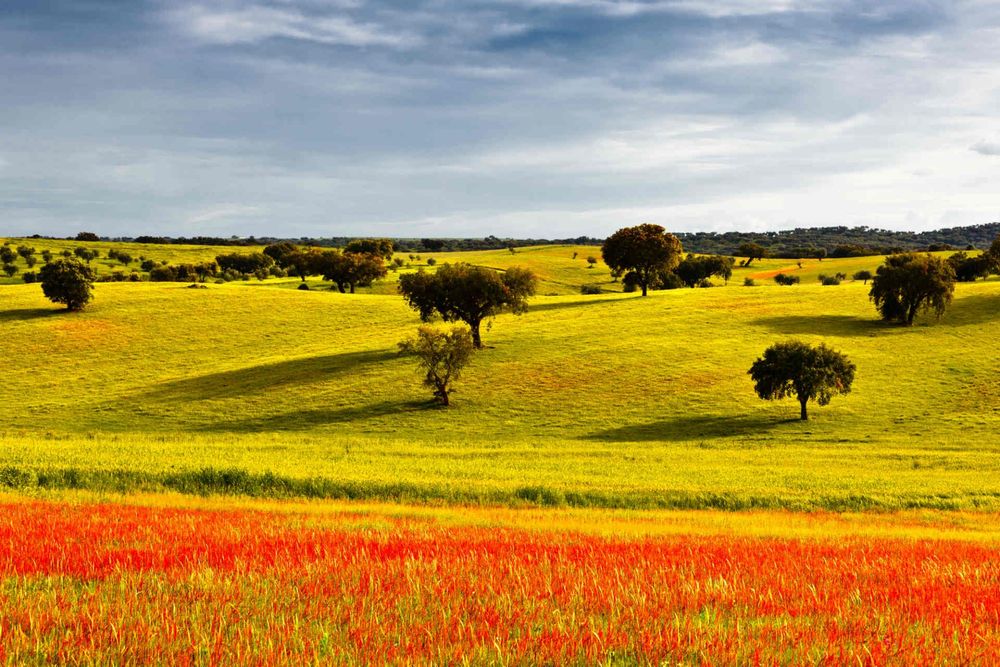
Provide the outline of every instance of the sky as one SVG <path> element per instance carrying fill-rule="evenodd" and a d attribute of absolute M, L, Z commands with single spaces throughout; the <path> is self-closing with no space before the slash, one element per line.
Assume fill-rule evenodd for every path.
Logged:
<path fill-rule="evenodd" d="M 0 5 L 0 235 L 70 235 L 85 229 L 106 236 L 164 235 L 474 237 L 602 237 L 623 226 L 652 221 L 672 231 L 751 231 L 837 225 L 919 230 L 1000 221 L 1000 3 L 991 1 L 717 0 L 4 0 Z"/>

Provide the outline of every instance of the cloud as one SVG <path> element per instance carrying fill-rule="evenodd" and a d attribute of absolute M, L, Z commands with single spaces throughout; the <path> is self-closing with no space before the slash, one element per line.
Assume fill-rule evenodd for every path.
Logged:
<path fill-rule="evenodd" d="M 982 140 L 970 146 L 970 150 L 985 156 L 1000 156 L 1000 140 Z"/>
<path fill-rule="evenodd" d="M 332 45 L 343 45 L 360 47 L 373 46 L 408 48 L 418 44 L 418 39 L 413 35 L 389 31 L 374 23 L 358 22 L 343 14 L 308 15 L 292 7 L 270 7 L 258 5 L 224 8 L 215 8 L 204 5 L 191 5 L 170 10 L 170 20 L 182 31 L 203 42 L 228 45 L 260 42 L 271 38 L 283 38 Z"/>

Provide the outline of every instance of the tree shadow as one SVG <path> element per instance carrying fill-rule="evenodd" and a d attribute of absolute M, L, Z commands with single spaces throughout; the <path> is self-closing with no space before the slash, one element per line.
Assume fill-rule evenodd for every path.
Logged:
<path fill-rule="evenodd" d="M 930 323 L 935 323 L 945 326 L 960 326 L 977 325 L 998 320 L 997 314 L 1000 310 L 1000 295 L 994 294 L 987 295 L 970 295 L 954 300 L 951 306 L 945 312 L 941 319 L 936 321 L 932 316 L 924 315 L 915 322 L 919 324 L 923 321 Z"/>
<path fill-rule="evenodd" d="M 356 371 L 361 367 L 387 361 L 398 357 L 397 352 L 388 350 L 350 352 L 304 358 L 220 372 L 163 383 L 147 393 L 145 397 L 157 400 L 203 400 L 215 398 L 230 398 L 268 391 L 286 386 L 306 384 L 325 381 L 349 372 Z"/>
<path fill-rule="evenodd" d="M 441 408 L 436 401 L 422 401 L 388 401 L 372 404 L 367 403 L 340 408 L 321 408 L 302 410 L 281 414 L 231 421 L 218 421 L 201 427 L 197 430 L 207 432 L 257 432 L 280 431 L 302 431 L 333 424 L 343 424 L 390 416 L 421 412 Z"/>
<path fill-rule="evenodd" d="M 777 333 L 784 334 L 800 334 L 833 335 L 845 337 L 856 336 L 870 336 L 882 332 L 889 332 L 903 328 L 893 324 L 886 323 L 878 319 L 861 318 L 847 315 L 781 315 L 763 317 L 753 320 L 752 324 L 765 327 Z"/>
<path fill-rule="evenodd" d="M 70 311 L 64 308 L 30 308 L 28 309 L 19 309 L 0 311 L 0 322 L 5 322 L 26 321 L 69 313 Z"/>
<path fill-rule="evenodd" d="M 588 434 L 584 439 L 611 442 L 676 442 L 702 439 L 737 438 L 761 434 L 779 425 L 798 422 L 798 419 L 780 419 L 772 416 L 729 415 L 725 416 L 701 416 L 683 417 L 642 424 L 632 424 Z"/>

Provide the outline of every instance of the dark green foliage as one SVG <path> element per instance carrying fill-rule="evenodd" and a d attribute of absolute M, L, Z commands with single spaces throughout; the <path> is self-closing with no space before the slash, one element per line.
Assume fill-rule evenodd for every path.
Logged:
<path fill-rule="evenodd" d="M 271 257 L 262 253 L 233 253 L 216 256 L 216 262 L 222 271 L 230 270 L 243 275 L 251 275 L 263 271 L 265 276 L 267 269 L 275 262 Z"/>
<path fill-rule="evenodd" d="M 592 284 L 585 284 L 581 286 L 581 294 L 586 295 L 592 295 L 601 294 L 603 291 L 600 285 Z"/>
<path fill-rule="evenodd" d="M 820 406 L 827 405 L 833 396 L 850 392 L 856 368 L 844 354 L 835 351 L 821 344 L 815 348 L 801 341 L 790 341 L 773 345 L 766 350 L 763 356 L 755 361 L 748 372 L 755 385 L 755 392 L 764 400 L 775 400 L 795 395 L 800 404 L 800 419 L 807 420 L 807 402 L 815 399 Z"/>
<path fill-rule="evenodd" d="M 299 277 L 304 282 L 309 275 L 317 275 L 322 272 L 319 266 L 320 253 L 312 250 L 296 250 L 282 256 L 279 263 L 289 274 Z"/>
<path fill-rule="evenodd" d="M 602 247 L 602 254 L 604 261 L 614 272 L 632 274 L 631 282 L 641 288 L 643 297 L 647 295 L 648 289 L 652 286 L 658 275 L 668 272 L 678 265 L 683 249 L 676 236 L 666 233 L 662 226 L 650 224 L 644 224 L 620 229 L 605 241 Z"/>
<path fill-rule="evenodd" d="M 951 302 L 954 290 L 955 272 L 948 262 L 937 257 L 912 253 L 904 253 L 889 256 L 877 270 L 869 295 L 883 319 L 911 325 L 918 312 L 933 310 L 939 318 Z"/>
<path fill-rule="evenodd" d="M 853 274 L 852 279 L 855 280 L 862 280 L 866 286 L 868 280 L 872 279 L 873 275 L 870 271 L 866 270 L 859 270 Z"/>
<path fill-rule="evenodd" d="M 287 242 L 280 242 L 282 243 L 273 244 L 266 246 L 263 251 L 264 254 L 272 258 L 276 264 L 283 266 L 282 259 L 288 254 L 296 252 L 297 249 L 295 245 Z"/>
<path fill-rule="evenodd" d="M 778 285 L 782 285 L 786 286 L 800 283 L 800 278 L 797 276 L 788 275 L 783 273 L 779 273 L 774 276 L 774 280 Z"/>
<path fill-rule="evenodd" d="M 83 241 L 92 242 L 101 241 L 98 235 L 91 232 L 79 232 L 74 239 L 77 241 Z"/>
<path fill-rule="evenodd" d="M 426 264 L 429 266 L 434 266 L 437 264 L 437 260 L 431 257 L 426 260 Z"/>
<path fill-rule="evenodd" d="M 17 254 L 14 249 L 8 245 L 0 246 L 0 263 L 7 264 L 11 264 L 15 262 L 17 258 Z"/>
<path fill-rule="evenodd" d="M 36 249 L 33 247 L 21 245 L 17 247 L 17 254 L 26 260 L 33 259 L 34 254 L 36 253 Z"/>
<path fill-rule="evenodd" d="M 735 262 L 734 258 L 719 255 L 707 256 L 699 256 L 690 254 L 672 270 L 685 285 L 692 288 L 699 285 L 712 276 L 718 276 L 724 279 L 727 283 L 732 274 Z"/>
<path fill-rule="evenodd" d="M 16 265 L 12 264 L 3 264 L 2 269 L 5 274 L 9 277 L 12 277 L 18 273 L 19 269 Z"/>
<path fill-rule="evenodd" d="M 46 249 L 41 252 L 42 259 L 46 264 L 52 261 L 53 255 L 51 250 Z"/>
<path fill-rule="evenodd" d="M 356 239 L 347 244 L 344 248 L 344 253 L 365 254 L 377 256 L 382 258 L 387 261 L 391 260 L 394 252 L 394 245 L 391 239 L 380 238 L 378 239 Z"/>
<path fill-rule="evenodd" d="M 592 269 L 594 268 L 598 261 L 596 257 L 592 256 L 588 256 L 586 260 L 588 264 L 587 268 Z"/>
<path fill-rule="evenodd" d="M 841 284 L 841 279 L 837 276 L 840 274 L 833 276 L 826 276 L 821 280 L 821 284 L 825 286 L 833 286 Z"/>
<path fill-rule="evenodd" d="M 968 256 L 965 251 L 954 254 L 948 258 L 948 262 L 954 270 L 956 279 L 961 282 L 972 282 L 978 279 L 988 277 L 992 271 L 993 267 L 993 263 L 991 257 L 987 254 L 983 254 L 973 257 Z"/>
<path fill-rule="evenodd" d="M 421 370 L 424 374 L 424 384 L 433 389 L 434 398 L 444 406 L 450 405 L 450 395 L 454 390 L 452 384 L 460 378 L 461 372 L 471 358 L 474 348 L 472 337 L 469 329 L 463 326 L 455 326 L 449 331 L 442 331 L 426 325 L 418 327 L 416 338 L 399 343 L 400 353 L 416 356 Z"/>
<path fill-rule="evenodd" d="M 22 280 L 27 284 L 34 283 L 38 281 L 38 276 L 36 272 L 30 271 L 22 274 Z"/>
<path fill-rule="evenodd" d="M 745 257 L 746 259 L 743 265 L 749 267 L 754 260 L 763 259 L 769 255 L 768 250 L 759 244 L 750 242 L 741 244 L 734 254 L 740 257 Z"/>
<path fill-rule="evenodd" d="M 92 298 L 92 287 L 96 277 L 94 271 L 89 267 L 74 259 L 65 258 L 56 260 L 42 267 L 39 273 L 43 294 L 53 302 L 65 304 L 70 311 L 81 311 Z"/>
<path fill-rule="evenodd" d="M 88 264 L 90 264 L 92 260 L 99 257 L 99 251 L 83 247 L 76 247 L 73 252 L 74 255 Z"/>
<path fill-rule="evenodd" d="M 752 287 L 757 285 L 754 279 L 749 277 L 745 277 L 747 278 L 744 278 L 744 286 L 748 287 Z"/>
<path fill-rule="evenodd" d="M 511 267 L 501 274 L 491 269 L 462 263 L 458 264 L 445 264 L 434 273 L 421 271 L 400 276 L 399 290 L 410 307 L 418 311 L 422 320 L 427 321 L 436 313 L 446 321 L 462 321 L 470 326 L 472 338 L 476 348 L 482 348 L 480 332 L 481 322 L 503 311 L 519 314 L 527 311 L 527 298 L 535 294 L 537 279 L 531 271 L 517 267 Z"/>
<path fill-rule="evenodd" d="M 150 259 L 146 259 L 141 261 L 140 267 L 142 270 L 147 272 L 152 271 L 153 268 L 157 266 L 157 261 Z"/>
<path fill-rule="evenodd" d="M 348 291 L 353 294 L 357 287 L 368 287 L 376 280 L 385 277 L 387 272 L 382 256 L 377 255 L 329 250 L 318 254 L 313 260 L 312 269 L 315 273 L 321 274 L 325 280 L 332 281 L 341 293 Z"/>

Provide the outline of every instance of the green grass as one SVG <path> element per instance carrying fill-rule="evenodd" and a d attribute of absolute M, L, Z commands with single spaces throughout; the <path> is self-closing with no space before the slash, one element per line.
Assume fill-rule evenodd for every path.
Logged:
<path fill-rule="evenodd" d="M 538 296 L 526 316 L 499 316 L 463 379 L 451 410 L 434 408 L 411 361 L 395 355 L 395 343 L 411 334 L 419 321 L 398 296 L 270 289 L 237 282 L 194 291 L 177 284 L 99 284 L 93 305 L 81 314 L 65 314 L 43 299 L 38 285 L 0 285 L 3 378 L 0 393 L 0 485 L 240 491 L 251 494 L 421 499 L 426 501 L 567 504 L 632 507 L 945 508 L 1000 507 L 1000 360 L 995 351 L 1000 328 L 1000 280 L 958 285 L 954 305 L 940 322 L 924 318 L 912 329 L 880 324 L 860 282 L 825 288 L 811 281 L 792 287 L 743 288 L 741 272 L 771 269 L 770 262 L 738 271 L 728 288 L 675 290 L 642 297 L 621 294 Z M 745 371 L 769 343 L 790 337 L 825 343 L 848 354 L 858 367 L 854 392 L 825 407 L 811 406 L 811 421 L 798 422 L 796 403 L 757 400 Z M 533 263 L 550 285 L 566 285 L 607 268 L 586 269 L 586 254 L 557 249 L 465 254 L 495 266 Z M 824 260 L 823 271 L 834 273 L 836 265 L 860 260 Z M 223 471 L 241 483 L 212 482 Z"/>

